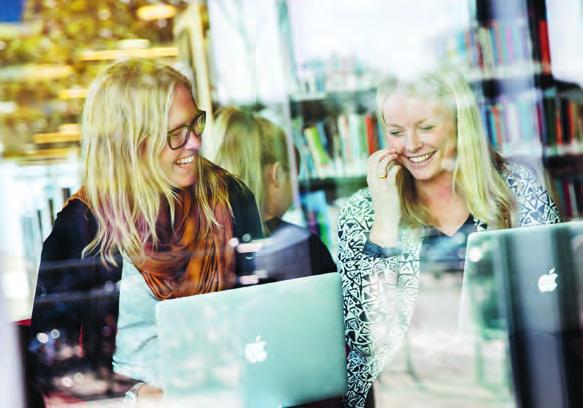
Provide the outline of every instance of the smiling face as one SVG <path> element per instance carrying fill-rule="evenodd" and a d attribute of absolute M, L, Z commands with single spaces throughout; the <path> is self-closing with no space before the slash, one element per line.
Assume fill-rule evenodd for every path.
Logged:
<path fill-rule="evenodd" d="M 184 188 L 193 185 L 196 179 L 195 170 L 194 171 L 197 156 L 201 146 L 201 140 L 192 132 L 186 144 L 178 149 L 174 150 L 166 143 L 160 155 L 160 160 L 164 173 L 171 180 L 173 187 Z M 191 93 L 184 85 L 179 83 L 175 89 L 171 106 L 169 111 L 168 124 L 168 132 L 189 124 L 199 111 L 194 102 Z M 186 128 L 182 128 L 181 132 L 186 132 Z"/>
<path fill-rule="evenodd" d="M 389 147 L 395 149 L 400 156 L 398 160 L 411 174 L 418 184 L 433 181 L 445 174 L 451 174 L 456 155 L 456 126 L 454 113 L 450 107 L 436 101 L 412 95 L 398 91 L 387 99 L 382 107 L 382 112 L 385 131 Z"/>

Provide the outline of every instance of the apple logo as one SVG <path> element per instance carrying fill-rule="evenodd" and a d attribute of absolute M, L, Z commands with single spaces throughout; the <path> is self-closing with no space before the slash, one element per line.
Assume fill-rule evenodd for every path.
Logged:
<path fill-rule="evenodd" d="M 264 361 L 268 356 L 268 354 L 265 349 L 266 342 L 261 340 L 261 336 L 257 336 L 254 342 L 247 344 L 245 348 L 245 355 L 248 361 L 254 364 L 260 362 Z"/>
<path fill-rule="evenodd" d="M 553 268 L 546 274 L 541 275 L 538 281 L 538 287 L 540 292 L 550 292 L 554 291 L 557 286 L 556 280 L 558 276 L 555 272 L 555 268 Z"/>

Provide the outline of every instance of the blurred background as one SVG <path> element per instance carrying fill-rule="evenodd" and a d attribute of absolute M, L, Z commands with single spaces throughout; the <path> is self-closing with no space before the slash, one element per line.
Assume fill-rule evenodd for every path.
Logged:
<path fill-rule="evenodd" d="M 365 162 L 368 155 L 384 145 L 375 109 L 375 86 L 382 75 L 391 72 L 410 74 L 440 64 L 452 64 L 466 75 L 480 103 L 482 118 L 490 143 L 507 158 L 529 165 L 552 193 L 565 220 L 580 218 L 583 207 L 583 58 L 583 0 L 435 0 L 430 2 L 418 0 L 251 0 L 0 0 L 0 281 L 12 321 L 29 318 L 41 246 L 66 198 L 78 188 L 81 171 L 79 120 L 87 88 L 98 72 L 114 61 L 129 58 L 153 58 L 175 65 L 192 80 L 198 105 L 209 112 L 210 121 L 219 107 L 234 104 L 263 114 L 287 129 L 290 152 L 293 146 L 301 153 L 294 185 L 294 205 L 284 218 L 305 225 L 318 234 L 334 255 L 336 250 L 336 213 L 348 196 L 365 185 Z M 216 147 L 208 137 L 204 141 L 204 154 L 212 160 Z"/>
<path fill-rule="evenodd" d="M 198 104 L 212 114 L 222 105 L 235 104 L 264 114 L 288 130 L 290 150 L 293 144 L 300 151 L 299 173 L 295 185 L 295 205 L 285 217 L 312 228 L 335 253 L 335 217 L 343 199 L 365 184 L 364 165 L 367 155 L 385 144 L 376 119 L 374 95 L 377 80 L 387 72 L 411 73 L 444 63 L 461 69 L 471 82 L 482 108 L 482 118 L 492 145 L 507 157 L 529 164 L 554 193 L 565 220 L 579 217 L 583 204 L 581 179 L 583 51 L 578 41 L 583 36 L 583 8 L 581 0 L 521 0 L 517 1 L 439 0 L 430 2 L 323 0 L 219 0 L 197 1 L 175 0 L 0 0 L 0 248 L 1 282 L 8 299 L 10 313 L 17 319 L 28 316 L 41 244 L 65 199 L 78 187 L 80 171 L 79 119 L 88 85 L 103 67 L 123 58 L 154 58 L 174 65 L 192 79 Z M 207 137 L 203 150 L 211 160 L 216 148 Z"/>

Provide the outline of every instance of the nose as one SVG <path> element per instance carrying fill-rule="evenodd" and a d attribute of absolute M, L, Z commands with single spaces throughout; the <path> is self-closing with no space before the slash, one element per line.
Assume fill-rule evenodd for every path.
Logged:
<path fill-rule="evenodd" d="M 190 135 L 184 147 L 186 149 L 199 150 L 201 147 L 201 139 L 192 131 L 190 131 Z"/>
<path fill-rule="evenodd" d="M 421 147 L 422 143 L 420 138 L 416 130 L 415 129 L 411 129 L 411 130 L 407 132 L 405 143 L 405 148 L 409 151 L 413 151 L 417 150 Z"/>

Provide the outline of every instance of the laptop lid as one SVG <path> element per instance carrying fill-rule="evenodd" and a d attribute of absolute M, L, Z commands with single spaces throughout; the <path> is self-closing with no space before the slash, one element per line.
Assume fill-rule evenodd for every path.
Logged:
<path fill-rule="evenodd" d="M 291 406 L 342 395 L 346 392 L 346 365 L 341 284 L 338 272 L 321 275 L 159 302 L 156 311 L 160 349 L 161 373 L 165 395 L 170 403 L 183 404 L 186 399 L 200 406 L 266 407 Z"/>
<path fill-rule="evenodd" d="M 519 406 L 538 407 L 568 407 L 583 406 L 583 401 L 578 383 L 583 374 L 583 342 L 581 320 L 583 308 L 583 293 L 580 289 L 583 282 L 583 222 L 567 223 L 482 232 L 471 234 L 468 240 L 462 299 L 462 311 L 459 324 L 466 329 L 471 325 L 474 332 L 486 339 L 504 335 L 507 340 L 515 401 Z"/>

